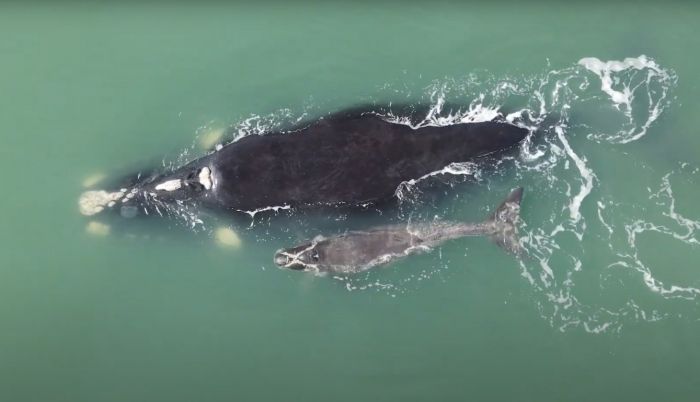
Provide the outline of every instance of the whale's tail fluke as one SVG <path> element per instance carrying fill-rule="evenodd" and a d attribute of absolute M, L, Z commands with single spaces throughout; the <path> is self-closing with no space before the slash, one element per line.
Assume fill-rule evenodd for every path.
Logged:
<path fill-rule="evenodd" d="M 520 204 L 522 199 L 523 191 L 522 187 L 515 188 L 492 214 L 488 217 L 487 222 L 494 224 L 494 231 L 490 238 L 498 245 L 514 255 L 519 256 L 522 254 L 523 250 L 518 237 L 518 225 L 520 218 Z"/>

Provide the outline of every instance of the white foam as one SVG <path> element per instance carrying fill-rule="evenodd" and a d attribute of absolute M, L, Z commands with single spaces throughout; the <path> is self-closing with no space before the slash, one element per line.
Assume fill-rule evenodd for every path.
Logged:
<path fill-rule="evenodd" d="M 416 179 L 413 179 L 400 183 L 395 192 L 395 196 L 401 201 L 405 199 L 407 195 L 412 191 L 417 183 L 430 177 L 444 174 L 457 175 L 471 175 L 476 176 L 479 172 L 478 165 L 471 162 L 455 162 L 457 163 L 452 163 L 441 169 L 427 174 Z"/>
<path fill-rule="evenodd" d="M 238 211 L 247 214 L 252 218 L 254 218 L 256 214 L 267 211 L 273 211 L 276 213 L 280 211 L 281 210 L 291 210 L 291 205 L 283 205 L 281 206 L 269 206 L 261 208 L 256 209 L 251 211 L 245 210 L 236 210 Z"/>
<path fill-rule="evenodd" d="M 617 104 L 624 104 L 628 109 L 631 108 L 631 92 L 630 88 L 626 86 L 620 91 L 613 89 L 613 79 L 611 75 L 631 68 L 639 70 L 646 67 L 648 63 L 645 56 L 641 56 L 638 58 L 627 58 L 623 61 L 610 61 L 604 62 L 597 58 L 593 57 L 582 58 L 578 63 L 580 65 L 599 76 L 601 80 L 601 90 L 609 95 L 612 101 Z M 653 68 L 657 67 L 653 61 L 650 67 Z"/>
<path fill-rule="evenodd" d="M 669 200 L 668 211 L 663 214 L 672 219 L 680 226 L 684 228 L 687 232 L 684 234 L 673 234 L 678 239 L 684 241 L 690 244 L 700 244 L 694 236 L 696 231 L 700 230 L 700 221 L 696 221 L 685 217 L 676 211 L 675 204 L 675 199 L 673 195 L 673 191 L 671 186 L 670 179 L 671 174 L 668 173 L 662 177 L 662 184 L 658 192 L 653 195 L 654 197 L 658 198 L 663 194 Z"/>
<path fill-rule="evenodd" d="M 478 98 L 472 101 L 467 109 L 454 111 L 444 116 L 442 112 L 445 102 L 445 94 L 436 89 L 431 96 L 433 103 L 427 113 L 425 118 L 417 123 L 413 123 L 410 116 L 399 116 L 395 115 L 390 112 L 383 116 L 385 120 L 392 123 L 405 125 L 415 129 L 426 127 L 440 127 L 458 124 L 482 122 L 492 121 L 501 115 L 498 108 L 489 107 L 483 104 L 484 98 L 484 94 L 480 94 Z"/>
<path fill-rule="evenodd" d="M 597 75 L 601 82 L 601 90 L 608 95 L 616 108 L 621 109 L 628 119 L 628 128 L 621 130 L 615 135 L 603 135 L 608 141 L 624 143 L 635 141 L 644 136 L 653 123 L 668 105 L 667 97 L 670 90 L 677 80 L 674 73 L 662 68 L 653 60 L 642 55 L 635 58 L 626 58 L 622 61 L 603 61 L 594 57 L 587 57 L 580 60 L 578 64 Z M 638 123 L 632 111 L 635 94 L 638 90 L 645 90 L 648 100 L 647 118 L 644 122 Z M 638 71 L 647 74 L 644 79 L 635 84 L 634 82 L 635 76 L 629 71 Z M 654 93 L 652 89 L 653 84 L 659 84 L 659 94 Z"/>
<path fill-rule="evenodd" d="M 660 189 L 651 195 L 652 199 L 658 200 L 658 206 L 669 208 L 661 214 L 671 219 L 676 224 L 677 230 L 666 225 L 657 224 L 643 219 L 638 219 L 625 225 L 629 249 L 628 253 L 617 253 L 621 259 L 610 265 L 633 269 L 641 273 L 644 284 L 652 291 L 665 297 L 695 300 L 700 296 L 700 289 L 692 286 L 674 285 L 666 285 L 654 276 L 651 269 L 639 256 L 637 244 L 638 236 L 647 232 L 652 232 L 669 236 L 695 248 L 699 243 L 695 233 L 700 229 L 700 221 L 693 220 L 683 216 L 675 210 L 675 200 L 670 180 L 671 173 L 667 173 L 662 177 Z"/>
<path fill-rule="evenodd" d="M 580 208 L 583 201 L 590 193 L 593 187 L 593 181 L 595 177 L 594 173 L 586 165 L 585 161 L 578 156 L 573 150 L 564 135 L 563 128 L 560 126 L 555 127 L 555 131 L 567 154 L 574 162 L 581 175 L 583 182 L 581 185 L 579 192 L 572 200 L 569 206 L 571 219 L 577 222 L 581 219 Z"/>

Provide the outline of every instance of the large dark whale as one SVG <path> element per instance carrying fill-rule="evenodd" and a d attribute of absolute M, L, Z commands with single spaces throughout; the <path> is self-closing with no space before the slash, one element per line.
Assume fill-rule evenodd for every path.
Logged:
<path fill-rule="evenodd" d="M 349 274 L 361 272 L 369 269 L 421 251 L 427 251 L 449 240 L 470 236 L 486 236 L 509 252 L 518 255 L 522 252 L 517 233 L 517 226 L 523 189 L 517 188 L 511 192 L 501 204 L 484 222 L 478 223 L 444 222 L 433 222 L 422 224 L 408 224 L 378 227 L 363 231 L 354 231 L 328 238 L 321 237 L 292 248 L 280 250 L 275 254 L 274 261 L 278 267 L 317 273 Z"/>
<path fill-rule="evenodd" d="M 359 206 L 391 199 L 402 182 L 420 178 L 456 162 L 466 162 L 512 148 L 527 136 L 528 131 L 504 122 L 494 121 L 414 128 L 408 125 L 392 122 L 370 110 L 353 110 L 333 114 L 285 131 L 249 136 L 228 144 L 209 154 L 171 171 L 141 174 L 130 183 L 108 191 L 90 191 L 83 194 L 80 200 L 81 213 L 91 215 L 106 209 L 120 210 L 123 215 L 130 216 L 139 212 L 160 211 L 164 207 L 176 205 L 194 205 L 217 209 L 247 212 L 276 207 L 296 208 L 330 205 Z"/>

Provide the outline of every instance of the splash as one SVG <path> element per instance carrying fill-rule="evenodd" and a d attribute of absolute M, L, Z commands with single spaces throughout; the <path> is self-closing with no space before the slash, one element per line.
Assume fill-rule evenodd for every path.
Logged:
<path fill-rule="evenodd" d="M 676 171 L 663 176 L 658 190 L 650 194 L 650 199 L 657 201 L 657 205 L 667 209 L 667 212 L 662 210 L 661 215 L 671 221 L 664 224 L 656 223 L 657 218 L 653 220 L 637 219 L 624 225 L 624 230 L 627 235 L 627 250 L 616 249 L 617 255 L 620 259 L 610 264 L 609 268 L 621 267 L 638 271 L 644 283 L 651 291 L 668 298 L 680 298 L 690 300 L 696 300 L 700 295 L 700 288 L 691 286 L 669 285 L 654 277 L 653 270 L 640 256 L 638 242 L 639 237 L 651 233 L 655 233 L 670 237 L 687 245 L 694 249 L 699 249 L 700 243 L 697 236 L 700 229 L 700 221 L 687 218 L 676 211 L 674 196 L 670 178 Z M 611 228 L 611 235 L 615 231 Z"/>
<path fill-rule="evenodd" d="M 521 242 L 530 257 L 519 262 L 521 276 L 530 285 L 534 304 L 544 320 L 561 331 L 578 330 L 593 333 L 619 332 L 627 322 L 652 322 L 680 316 L 682 311 L 699 318 L 700 281 L 674 280 L 662 277 L 662 269 L 646 256 L 642 243 L 646 236 L 658 235 L 684 246 L 688 255 L 698 255 L 700 220 L 677 210 L 672 184 L 699 173 L 684 168 L 671 172 L 656 172 L 637 163 L 624 146 L 654 133 L 653 129 L 673 102 L 677 78 L 673 71 L 643 55 L 638 57 L 606 61 L 588 56 L 570 65 L 527 76 L 494 76 L 487 73 L 474 73 L 461 78 L 446 78 L 433 81 L 419 91 L 419 99 L 405 83 L 398 89 L 390 85 L 380 88 L 398 102 L 403 94 L 408 103 L 430 105 L 426 112 L 419 116 L 389 110 L 379 113 L 385 120 L 415 128 L 497 120 L 523 127 L 533 132 L 522 145 L 519 158 L 503 160 L 485 175 L 482 167 L 469 163 L 456 163 L 422 177 L 402 183 L 395 191 L 404 208 L 414 208 L 409 215 L 431 216 L 435 220 L 448 218 L 460 204 L 472 201 L 468 195 L 452 192 L 449 207 L 420 204 L 420 182 L 445 175 L 475 178 L 477 185 L 496 191 L 506 191 L 516 182 L 534 190 L 528 192 Z M 386 271 L 336 278 L 349 291 L 375 291 L 395 297 L 419 287 L 426 280 L 444 279 L 456 262 L 444 260 L 440 249 L 421 258 L 425 267 L 419 273 Z M 285 109 L 266 116 L 251 115 L 227 130 L 228 136 L 219 145 L 245 137 L 272 131 L 288 123 L 299 123 L 313 114 L 308 107 L 296 112 Z M 613 160 L 618 169 L 633 169 L 654 182 L 646 193 L 616 189 L 618 184 L 600 162 Z M 258 228 L 260 241 L 267 241 L 272 224 L 268 221 L 268 228 Z M 456 110 L 448 105 L 469 105 Z M 190 153 L 182 153 L 185 159 L 193 157 Z M 249 211 L 252 219 L 259 211 Z"/>
<path fill-rule="evenodd" d="M 664 235 L 697 249 L 698 222 L 676 212 L 668 177 L 661 178 L 661 188 L 649 196 L 623 200 L 626 195 L 615 191 L 607 174 L 600 174 L 587 155 L 592 151 L 628 164 L 636 162 L 618 148 L 643 138 L 671 104 L 677 79 L 676 74 L 646 56 L 606 61 L 588 57 L 571 66 L 549 71 L 539 75 L 497 77 L 473 74 L 461 79 L 438 80 L 425 88 L 423 97 L 431 106 L 423 118 L 387 113 L 383 115 L 387 120 L 414 128 L 494 120 L 504 121 L 536 132 L 523 143 L 520 158 L 502 163 L 501 171 L 515 171 L 516 180 L 534 189 L 528 197 L 536 204 L 535 213 L 524 226 L 521 241 L 531 257 L 520 262 L 522 276 L 532 287 L 534 300 L 543 319 L 562 331 L 577 329 L 592 333 L 619 332 L 625 323 L 637 321 L 657 321 L 677 314 L 675 309 L 664 304 L 667 300 L 680 299 L 696 303 L 700 298 L 699 287 L 682 283 L 668 284 L 654 276 L 654 270 L 639 252 L 639 236 L 652 232 Z M 471 175 L 480 174 L 478 166 L 466 164 L 448 167 L 425 177 L 402 183 L 395 195 L 410 203 L 421 194 L 415 187 L 420 181 L 441 174 Z M 364 282 L 359 279 L 347 279 L 351 290 L 382 289 L 371 285 L 376 278 L 370 277 Z M 490 175 L 477 181 L 478 185 L 492 187 L 512 185 L 512 180 L 499 185 L 499 176 Z M 392 296 L 411 285 L 398 280 L 391 289 Z M 636 280 L 618 278 L 621 271 L 637 273 Z M 447 110 L 446 104 L 470 104 L 466 109 Z M 635 293 L 625 296 L 629 289 L 619 289 L 618 283 L 635 288 Z M 435 212 L 435 218 L 449 213 L 449 209 Z M 602 293 L 601 300 L 590 299 L 590 294 Z M 445 265 L 440 260 L 435 271 L 441 272 Z M 649 205 L 639 200 L 653 199 L 657 204 Z M 663 219 L 670 219 L 672 224 L 656 222 Z M 661 300 L 649 300 L 650 292 Z M 624 211 L 635 211 L 630 217 Z"/>
<path fill-rule="evenodd" d="M 670 104 L 670 99 L 668 99 L 669 89 L 675 86 L 677 79 L 674 73 L 662 68 L 654 61 L 643 55 L 636 58 L 627 58 L 622 61 L 609 61 L 605 62 L 593 57 L 582 58 L 578 64 L 597 75 L 601 82 L 601 90 L 609 96 L 615 108 L 622 111 L 627 118 L 627 123 L 614 135 L 594 134 L 594 138 L 604 137 L 607 141 L 625 144 L 642 138 L 654 122 Z M 633 113 L 634 108 L 633 104 L 640 94 L 646 98 L 638 101 L 647 103 L 646 117 L 640 119 L 635 117 Z"/>
<path fill-rule="evenodd" d="M 281 211 L 291 210 L 291 205 L 283 205 L 281 206 L 270 206 L 256 209 L 251 211 L 245 210 L 239 210 L 237 211 L 247 214 L 251 219 L 250 226 L 252 227 L 255 222 L 255 218 L 257 214 L 269 211 L 271 211 L 275 213 L 279 213 Z"/>
<path fill-rule="evenodd" d="M 632 222 L 621 222 L 621 212 L 639 207 L 640 197 L 633 203 L 619 201 L 623 194 L 595 192 L 596 188 L 605 183 L 595 171 L 597 167 L 587 162 L 586 153 L 593 151 L 600 153 L 611 148 L 598 148 L 601 143 L 623 145 L 641 139 L 670 103 L 669 96 L 676 83 L 675 75 L 645 56 L 604 62 L 594 58 L 584 58 L 575 66 L 546 73 L 534 89 L 529 104 L 506 117 L 509 121 L 535 124 L 543 135 L 542 140 L 530 157 L 525 156 L 515 165 L 521 179 L 532 181 L 549 197 L 538 206 L 553 211 L 548 218 L 531 224 L 524 239 L 527 249 L 537 263 L 521 262 L 521 272 L 541 298 L 537 303 L 543 318 L 562 331 L 577 328 L 593 333 L 620 331 L 626 321 L 656 321 L 668 317 L 673 310 L 659 310 L 657 302 L 641 302 L 649 297 L 640 290 L 626 300 L 617 293 L 623 290 L 612 284 L 620 282 L 613 270 L 626 269 L 640 273 L 639 283 L 664 300 L 677 297 L 696 300 L 697 288 L 677 285 L 665 286 L 642 261 L 638 248 L 637 236 L 650 231 L 664 233 L 677 238 L 678 233 L 654 222 L 663 216 L 674 216 L 688 228 L 694 227 L 694 221 L 674 215 L 673 208 L 667 213 L 648 209 L 643 214 L 631 216 Z M 621 121 L 617 127 L 597 126 L 603 119 L 595 118 L 574 121 L 570 115 L 584 116 L 590 108 L 615 113 L 607 121 Z M 586 299 L 591 292 L 600 293 L 611 299 L 620 299 L 615 304 Z M 635 162 L 612 152 L 607 155 L 619 161 Z M 599 290 L 590 289 L 580 283 L 598 283 Z M 601 83 L 599 90 L 591 83 L 598 79 Z M 694 242 L 691 238 L 677 239 L 683 241 Z M 627 242 L 618 241 L 623 235 Z"/>
<path fill-rule="evenodd" d="M 480 94 L 478 98 L 472 102 L 466 110 L 459 109 L 445 114 L 443 113 L 445 104 L 445 87 L 440 88 L 433 88 L 430 95 L 431 105 L 425 117 L 417 123 L 413 123 L 411 116 L 403 116 L 395 115 L 390 111 L 382 115 L 386 120 L 393 123 L 406 125 L 414 129 L 426 127 L 436 127 L 447 126 L 456 124 L 482 122 L 491 121 L 501 116 L 497 108 L 493 108 L 482 104 L 485 98 L 485 94 Z"/>
<path fill-rule="evenodd" d="M 571 201 L 569 207 L 571 219 L 576 223 L 581 219 L 580 207 L 585 198 L 589 195 L 593 187 L 593 181 L 595 177 L 594 173 L 586 166 L 586 162 L 575 153 L 571 147 L 564 134 L 564 128 L 558 125 L 555 129 L 558 138 L 565 150 L 567 155 L 573 160 L 582 178 L 582 183 L 579 192 Z"/>
<path fill-rule="evenodd" d="M 448 175 L 461 176 L 459 175 L 470 176 L 479 179 L 481 176 L 481 171 L 479 168 L 478 164 L 470 162 L 459 162 L 457 163 L 452 163 L 440 170 L 429 173 L 419 178 L 402 182 L 397 188 L 395 192 L 395 197 L 402 203 L 420 196 L 420 192 L 417 187 L 417 184 L 429 178 L 442 175 Z"/>

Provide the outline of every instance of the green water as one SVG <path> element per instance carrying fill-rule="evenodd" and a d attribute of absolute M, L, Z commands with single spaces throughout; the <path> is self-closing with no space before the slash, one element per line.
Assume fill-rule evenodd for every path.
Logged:
<path fill-rule="evenodd" d="M 149 5 L 93 6 L 77 4 L 0 5 L 0 165 L 3 171 L 0 270 L 0 401 L 107 401 L 356 400 L 698 401 L 700 356 L 699 186 L 699 7 L 686 1 L 654 4 L 454 3 L 308 4 L 261 2 L 257 5 Z M 275 119 L 322 114 L 342 107 L 367 102 L 440 100 L 502 109 L 503 114 L 529 110 L 515 121 L 542 129 L 524 156 L 427 200 L 418 193 L 398 211 L 331 216 L 263 215 L 252 220 L 206 217 L 204 226 L 189 231 L 177 220 L 97 218 L 113 228 L 108 236 L 90 235 L 76 205 L 82 181 L 94 172 L 124 172 L 197 155 L 197 135 L 217 125 L 237 126 L 255 114 L 261 127 L 273 127 Z M 522 242 L 531 256 L 520 263 L 483 239 L 460 240 L 369 274 L 335 279 L 279 270 L 271 264 L 274 251 L 315 235 L 392 221 L 442 219 L 479 220 L 512 186 L 524 185 Z M 646 54 L 660 69 L 625 69 L 612 75 L 615 92 L 627 85 L 634 95 L 629 107 L 612 102 L 598 75 L 576 63 L 584 57 L 621 61 Z M 210 232 L 219 225 L 236 229 L 243 243 L 239 250 L 217 246 Z M 571 92 L 552 96 L 563 81 Z M 649 122 L 646 134 L 627 142 Z"/>

